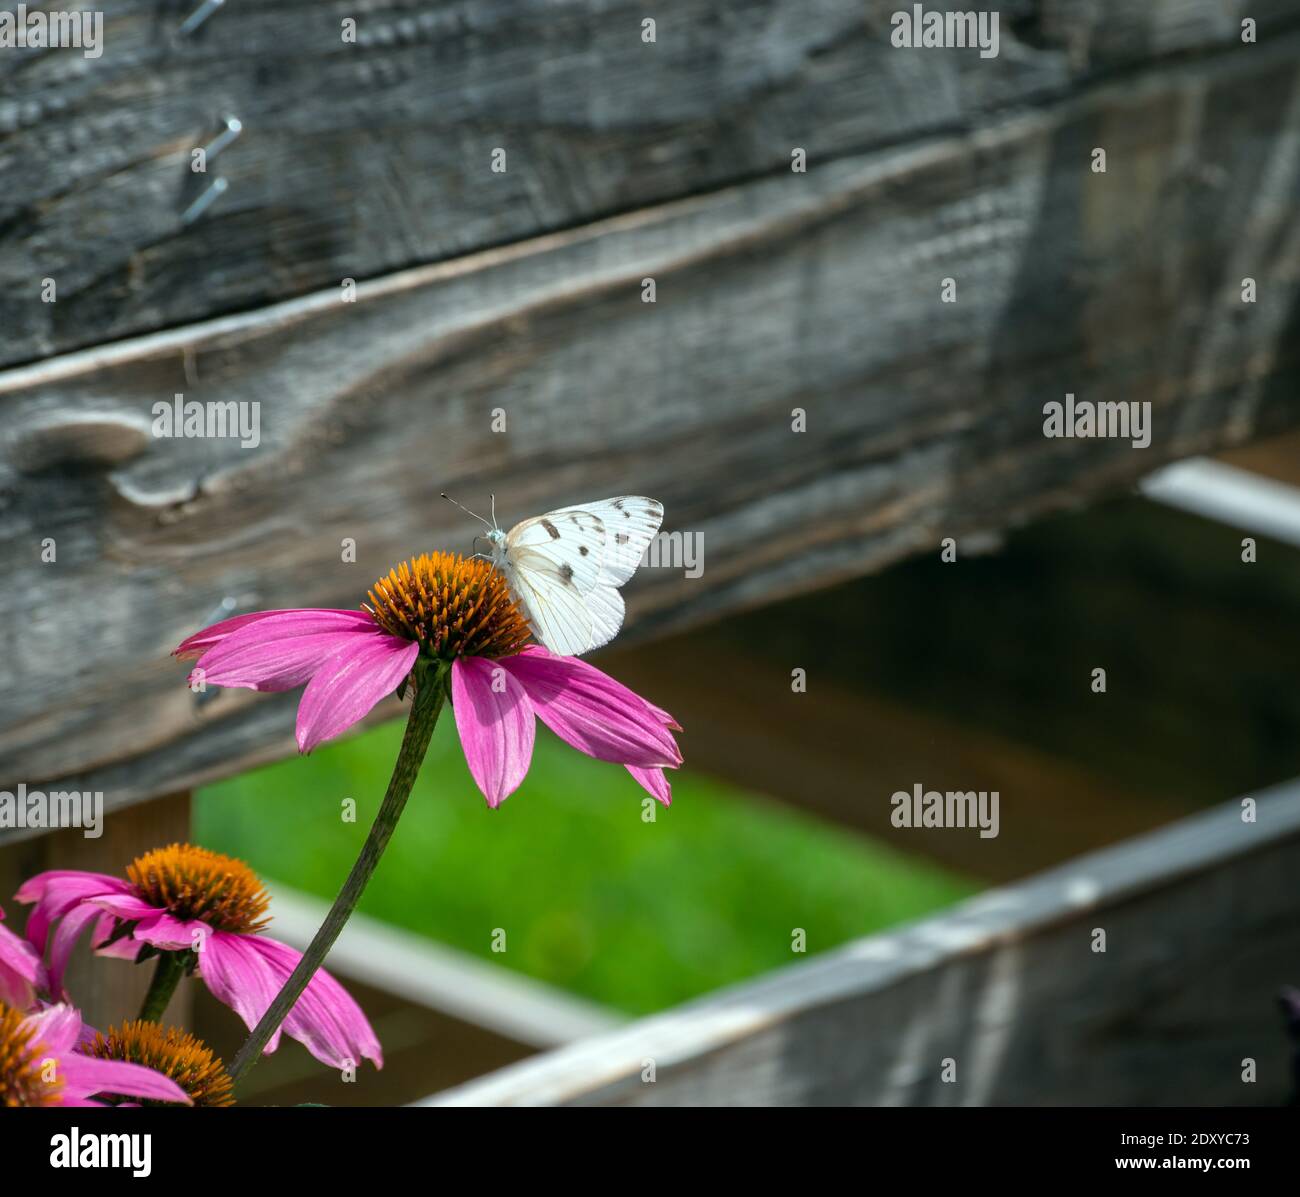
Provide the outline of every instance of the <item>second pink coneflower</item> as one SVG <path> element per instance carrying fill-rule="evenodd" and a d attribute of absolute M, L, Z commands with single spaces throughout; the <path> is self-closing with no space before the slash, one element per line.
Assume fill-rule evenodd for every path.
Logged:
<path fill-rule="evenodd" d="M 42 873 L 23 883 L 16 896 L 20 902 L 34 903 L 26 933 L 39 954 L 50 948 L 50 982 L 58 994 L 69 955 L 84 926 L 95 924 L 95 948 L 106 954 L 136 958 L 144 954 L 159 956 L 149 1018 L 158 1019 L 183 972 L 193 970 L 213 995 L 254 1028 L 299 961 L 302 954 L 264 934 L 269 900 L 259 878 L 241 861 L 189 845 L 173 845 L 141 856 L 128 867 L 126 877 L 67 870 Z M 318 971 L 284 1022 L 284 1030 L 324 1063 L 341 1070 L 367 1058 L 382 1067 L 381 1046 L 359 1006 L 331 975 Z M 265 1050 L 273 1052 L 279 1041 L 278 1029 Z"/>

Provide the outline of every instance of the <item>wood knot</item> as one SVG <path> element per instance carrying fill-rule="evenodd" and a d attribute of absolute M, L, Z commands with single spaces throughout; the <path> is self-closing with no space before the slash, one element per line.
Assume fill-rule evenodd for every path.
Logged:
<path fill-rule="evenodd" d="M 42 419 L 18 430 L 11 443 L 10 456 L 13 465 L 22 473 L 33 474 L 53 468 L 70 466 L 103 468 L 117 466 L 144 453 L 150 442 L 148 425 L 123 416 L 82 414 L 62 415 Z"/>

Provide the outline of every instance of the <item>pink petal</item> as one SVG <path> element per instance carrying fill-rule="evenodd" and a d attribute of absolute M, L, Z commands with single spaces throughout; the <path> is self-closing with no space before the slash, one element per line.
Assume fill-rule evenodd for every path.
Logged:
<path fill-rule="evenodd" d="M 131 894 L 113 894 L 89 898 L 89 903 L 103 911 L 123 920 L 130 921 L 151 918 L 161 913 L 161 909 Z"/>
<path fill-rule="evenodd" d="M 65 1083 L 65 1104 L 75 1104 L 95 1094 L 106 1093 L 192 1105 L 191 1099 L 174 1081 L 150 1068 L 132 1063 L 101 1059 L 69 1051 L 58 1059 L 57 1069 Z"/>
<path fill-rule="evenodd" d="M 218 931 L 209 940 L 199 963 L 198 974 L 212 995 L 236 1013 L 251 1031 L 256 1025 L 282 987 L 282 979 L 263 957 L 247 948 L 246 942 L 256 937 Z M 282 1028 L 277 1028 L 264 1050 L 268 1055 L 278 1048 Z"/>
<path fill-rule="evenodd" d="M 201 962 L 201 975 L 213 995 L 236 1011 L 250 1029 L 255 1026 L 300 960 L 302 954 L 266 936 L 216 934 Z M 283 1032 L 303 1043 L 317 1060 L 339 1069 L 368 1057 L 382 1068 L 382 1054 L 378 1040 L 360 1008 L 332 976 L 320 969 L 313 977 L 283 1023 Z M 265 1049 L 269 1054 L 278 1046 L 279 1030 Z"/>
<path fill-rule="evenodd" d="M 97 888 L 100 892 L 130 892 L 132 888 L 129 883 L 118 877 L 79 870 L 50 870 L 33 876 L 21 885 L 15 896 L 17 901 L 27 904 L 49 897 L 55 899 L 64 896 L 75 896 L 79 900 L 88 889 L 92 891 Z"/>
<path fill-rule="evenodd" d="M 130 885 L 121 879 L 99 874 L 67 870 L 40 873 L 21 886 L 16 895 L 20 902 L 37 902 L 28 919 L 25 935 L 41 954 L 45 951 L 50 925 L 74 906 L 87 899 L 131 891 Z"/>
<path fill-rule="evenodd" d="M 88 924 L 98 918 L 101 913 L 93 904 L 81 904 L 71 911 L 62 919 L 54 933 L 50 954 L 49 975 L 51 991 L 56 997 L 62 994 L 62 978 L 69 958 L 77 941 Z"/>
<path fill-rule="evenodd" d="M 322 968 L 316 972 L 285 1020 L 285 1033 L 302 1043 L 315 1058 L 334 1068 L 356 1067 L 364 1057 L 381 1069 L 383 1064 L 382 1052 L 378 1039 L 360 1008 L 337 980 Z M 300 961 L 302 954 L 288 946 L 265 936 L 245 937 L 249 947 L 263 957 L 280 978 L 281 986 Z"/>
<path fill-rule="evenodd" d="M 133 933 L 133 938 L 164 950 L 187 950 L 203 944 L 197 950 L 204 951 L 213 933 L 210 925 L 200 920 L 180 920 L 167 913 L 154 913 L 153 917 L 140 923 Z"/>
<path fill-rule="evenodd" d="M 243 687 L 266 692 L 291 689 L 308 682 L 325 661 L 358 638 L 387 637 L 367 612 L 320 611 L 305 614 L 297 612 L 274 614 L 230 633 L 200 657 L 191 676 L 200 673 L 205 683 L 230 687 Z"/>
<path fill-rule="evenodd" d="M 342 621 L 330 619 L 318 620 L 313 617 L 344 616 L 356 622 L 373 624 L 373 619 L 368 612 L 360 610 L 320 609 L 282 609 L 257 612 L 232 617 L 214 624 L 187 638 L 173 651 L 173 655 L 184 658 L 197 655 L 221 642 L 235 632 L 251 623 L 278 616 L 295 616 L 304 617 L 300 622 L 300 634 L 322 631 L 338 630 Z"/>
<path fill-rule="evenodd" d="M 538 717 L 559 737 L 580 751 L 599 759 L 641 767 L 675 767 L 681 763 L 681 754 L 661 718 L 665 714 L 616 681 L 579 658 L 555 655 L 534 645 L 499 662 L 524 685 Z"/>
<path fill-rule="evenodd" d="M 521 784 L 529 769 L 535 738 L 534 710 L 524 686 L 508 671 L 501 667 L 505 662 L 473 657 L 458 657 L 453 662 L 451 672 L 451 693 L 456 724 L 469 770 L 491 808 L 495 808 Z"/>
<path fill-rule="evenodd" d="M 140 947 L 132 937 L 128 935 L 109 942 L 117 928 L 118 921 L 113 915 L 106 913 L 101 916 L 92 937 L 95 953 L 102 956 L 135 961 L 140 951 Z"/>
<path fill-rule="evenodd" d="M 322 742 L 340 734 L 369 713 L 378 702 L 393 692 L 410 671 L 419 652 L 417 643 L 380 633 L 353 637 L 350 642 L 323 663 L 304 691 L 297 715 L 297 741 L 301 752 L 307 752 Z"/>
<path fill-rule="evenodd" d="M 45 1053 L 55 1056 L 72 1051 L 78 1043 L 82 1022 L 80 1015 L 73 1007 L 65 1004 L 54 1004 L 24 1019 L 23 1026 L 33 1030 L 33 1042 L 38 1042 Z"/>
<path fill-rule="evenodd" d="M 29 942 L 0 925 L 0 1001 L 18 1010 L 26 1010 L 35 1003 L 36 990 L 48 988 L 47 974 L 38 952 Z M 0 920 L 4 916 L 0 910 Z"/>
<path fill-rule="evenodd" d="M 627 770 L 638 783 L 649 793 L 660 802 L 667 807 L 671 805 L 671 787 L 662 768 L 642 768 L 634 766 L 627 766 Z"/>

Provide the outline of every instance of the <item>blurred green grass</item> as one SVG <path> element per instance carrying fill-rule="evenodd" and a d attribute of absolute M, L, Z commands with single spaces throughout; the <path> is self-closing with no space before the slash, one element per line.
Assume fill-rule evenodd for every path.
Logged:
<path fill-rule="evenodd" d="M 488 810 L 467 772 L 450 717 L 443 718 L 397 832 L 359 908 L 370 915 L 632 1014 L 648 1013 L 801 958 L 791 950 L 795 928 L 803 928 L 810 954 L 950 904 L 978 889 L 977 883 L 686 768 L 674 774 L 673 806 L 644 821 L 641 791 L 623 769 L 580 756 L 539 727 L 533 766 L 523 786 L 496 812 Z M 205 789 L 196 796 L 196 842 L 245 859 L 264 876 L 332 900 L 364 838 L 386 784 L 401 737 L 401 723 L 391 724 Z M 348 797 L 356 801 L 356 822 L 343 822 L 341 812 Z M 490 950 L 496 928 L 506 931 L 506 952 Z"/>

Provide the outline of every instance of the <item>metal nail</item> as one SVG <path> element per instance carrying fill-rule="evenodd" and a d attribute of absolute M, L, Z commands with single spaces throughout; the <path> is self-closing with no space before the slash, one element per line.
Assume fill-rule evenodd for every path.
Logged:
<path fill-rule="evenodd" d="M 177 32 L 179 36 L 187 36 L 201 26 L 219 9 L 225 4 L 226 0 L 204 0 L 200 5 L 181 26 Z"/>
<path fill-rule="evenodd" d="M 207 145 L 203 147 L 205 161 L 210 161 L 214 158 L 224 149 L 235 141 L 242 134 L 242 122 L 234 116 L 225 116 L 223 123 L 224 127 L 222 132 Z"/>
<path fill-rule="evenodd" d="M 226 177 L 218 177 L 211 183 L 207 189 L 194 200 L 181 216 L 182 223 L 188 225 L 197 221 L 218 198 L 228 190 L 229 185 Z"/>

